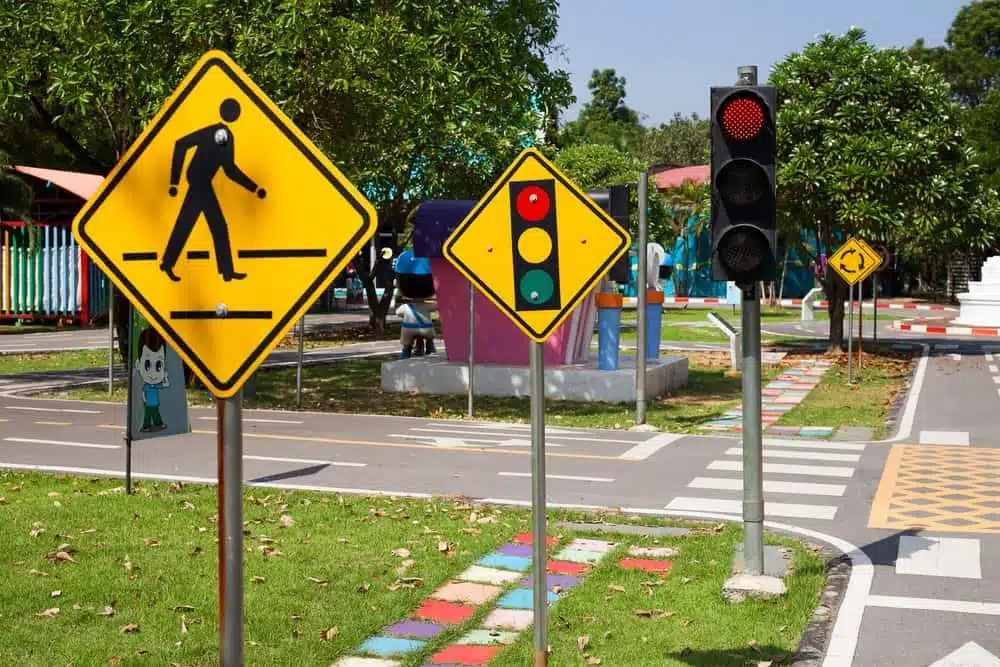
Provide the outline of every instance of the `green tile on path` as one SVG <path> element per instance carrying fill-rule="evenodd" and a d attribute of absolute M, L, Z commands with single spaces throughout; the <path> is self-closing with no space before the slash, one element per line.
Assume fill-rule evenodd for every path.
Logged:
<path fill-rule="evenodd" d="M 507 645 L 512 644 L 518 639 L 518 633 L 506 631 L 485 629 L 474 629 L 459 639 L 455 643 L 465 645 Z"/>

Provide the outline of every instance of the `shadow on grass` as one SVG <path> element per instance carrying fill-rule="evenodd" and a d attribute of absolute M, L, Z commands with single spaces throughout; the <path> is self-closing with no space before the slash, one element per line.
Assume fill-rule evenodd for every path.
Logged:
<path fill-rule="evenodd" d="M 794 654 L 778 647 L 768 645 L 760 646 L 756 644 L 754 648 L 748 646 L 711 650 L 683 650 L 668 653 L 667 657 L 678 662 L 698 667 L 740 666 L 762 664 L 790 664 L 794 658 Z"/>

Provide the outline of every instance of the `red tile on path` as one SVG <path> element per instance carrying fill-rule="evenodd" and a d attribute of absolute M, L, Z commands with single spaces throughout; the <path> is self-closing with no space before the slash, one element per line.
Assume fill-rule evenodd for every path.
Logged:
<path fill-rule="evenodd" d="M 547 571 L 554 574 L 576 576 L 582 575 L 592 568 L 590 565 L 565 561 L 547 561 Z"/>
<path fill-rule="evenodd" d="M 430 663 L 436 664 L 485 665 L 500 651 L 501 647 L 496 647 L 469 645 L 455 645 L 447 647 L 430 657 Z"/>
<path fill-rule="evenodd" d="M 443 601 L 429 599 L 424 601 L 414 613 L 412 617 L 441 623 L 450 624 L 460 623 L 475 615 L 476 607 L 461 605 Z"/>
<path fill-rule="evenodd" d="M 672 567 L 672 562 L 668 560 L 644 559 L 639 559 L 627 558 L 619 561 L 619 565 L 623 568 L 628 569 L 637 569 L 649 572 L 654 572 L 665 573 L 669 572 Z"/>
<path fill-rule="evenodd" d="M 520 544 L 527 545 L 533 544 L 533 537 L 531 532 L 527 532 L 516 535 L 513 539 L 513 542 Z M 558 539 L 554 537 L 548 536 L 546 538 L 546 545 L 551 546 L 557 543 Z"/>

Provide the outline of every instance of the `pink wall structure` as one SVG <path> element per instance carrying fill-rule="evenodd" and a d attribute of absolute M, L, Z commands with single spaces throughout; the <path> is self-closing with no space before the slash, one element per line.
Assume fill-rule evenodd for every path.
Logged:
<path fill-rule="evenodd" d="M 475 290 L 474 358 L 476 363 L 524 366 L 529 365 L 530 339 L 480 291 Z M 469 300 L 469 281 L 446 259 L 434 256 L 431 260 L 432 274 L 448 361 L 468 362 Z M 550 365 L 565 365 L 582 363 L 587 360 L 596 318 L 596 306 L 592 294 L 573 311 L 569 318 L 555 330 L 545 344 L 545 364 Z"/>

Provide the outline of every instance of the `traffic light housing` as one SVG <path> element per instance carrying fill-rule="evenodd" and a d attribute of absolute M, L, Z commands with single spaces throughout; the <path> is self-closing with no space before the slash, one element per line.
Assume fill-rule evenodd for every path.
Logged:
<path fill-rule="evenodd" d="M 555 310 L 561 309 L 556 215 L 555 182 L 551 179 L 512 182 L 509 185 L 514 265 L 515 308 L 520 311 Z"/>
<path fill-rule="evenodd" d="M 619 224 L 624 229 L 629 229 L 629 190 L 627 185 L 615 185 L 608 188 L 587 191 L 587 195 Z M 612 281 L 621 284 L 626 284 L 631 281 L 630 254 L 626 253 L 611 266 L 608 276 Z"/>
<path fill-rule="evenodd" d="M 775 197 L 776 107 L 775 88 L 766 86 L 711 87 L 711 196 L 712 272 L 714 280 L 733 281 L 742 286 L 776 279 L 776 201 Z"/>

